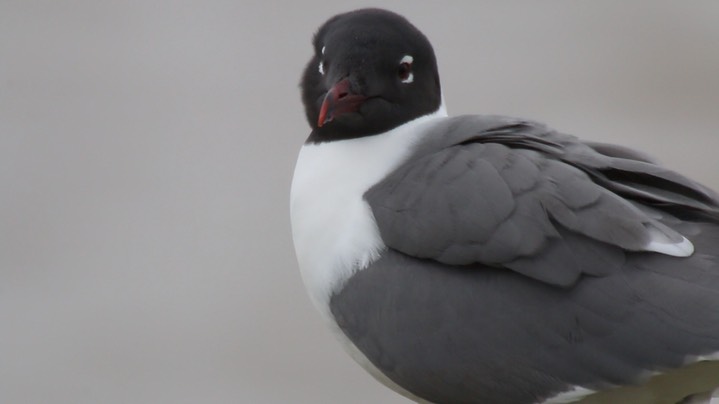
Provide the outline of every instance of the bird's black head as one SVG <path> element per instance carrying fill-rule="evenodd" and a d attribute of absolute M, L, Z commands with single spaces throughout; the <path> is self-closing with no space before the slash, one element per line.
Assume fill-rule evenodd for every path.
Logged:
<path fill-rule="evenodd" d="M 441 104 L 441 92 L 436 59 L 431 45 L 425 36 L 402 16 L 381 9 L 362 9 L 333 17 L 320 27 L 313 40 L 314 54 L 304 72 L 301 84 L 304 107 L 312 132 L 308 141 L 317 142 L 354 138 L 379 134 L 419 117 L 437 111 Z"/>

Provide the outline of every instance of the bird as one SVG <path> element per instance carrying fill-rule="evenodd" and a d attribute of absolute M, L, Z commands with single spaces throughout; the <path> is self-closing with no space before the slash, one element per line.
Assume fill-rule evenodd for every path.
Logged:
<path fill-rule="evenodd" d="M 370 7 L 332 16 L 314 33 L 312 55 L 300 79 L 301 97 L 310 132 L 299 152 L 290 191 L 291 229 L 298 265 L 310 299 L 346 351 L 379 382 L 418 403 L 486 403 L 493 404 L 556 403 L 719 403 L 719 196 L 709 188 L 663 166 L 643 152 L 619 145 L 587 141 L 532 120 L 498 115 L 447 115 L 435 53 L 429 39 L 402 15 Z"/>

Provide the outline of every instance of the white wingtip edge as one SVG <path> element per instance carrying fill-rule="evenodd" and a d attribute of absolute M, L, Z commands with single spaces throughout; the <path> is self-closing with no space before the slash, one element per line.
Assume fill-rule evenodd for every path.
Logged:
<path fill-rule="evenodd" d="M 682 237 L 682 241 L 675 243 L 667 243 L 654 240 L 649 243 L 646 247 L 646 251 L 652 251 L 676 257 L 687 257 L 692 255 L 694 251 L 694 245 L 686 237 Z"/>
<path fill-rule="evenodd" d="M 569 390 L 552 397 L 546 400 L 541 402 L 540 404 L 560 404 L 571 403 L 579 400 L 583 398 L 597 392 L 580 386 L 574 386 Z"/>

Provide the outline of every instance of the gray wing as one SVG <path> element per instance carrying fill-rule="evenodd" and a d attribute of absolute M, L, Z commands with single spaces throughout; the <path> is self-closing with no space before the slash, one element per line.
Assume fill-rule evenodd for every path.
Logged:
<path fill-rule="evenodd" d="M 468 265 L 476 263 L 506 268 L 554 285 L 571 286 L 581 274 L 602 276 L 622 268 L 628 251 L 656 251 L 679 256 L 692 254 L 680 248 L 690 234 L 680 234 L 658 220 L 664 213 L 719 216 L 716 196 L 709 190 L 656 164 L 650 158 L 626 148 L 595 143 L 583 143 L 574 137 L 557 133 L 540 124 L 500 117 L 464 116 L 445 120 L 430 130 L 444 135 L 429 136 L 414 151 L 408 160 L 365 194 L 377 222 L 381 236 L 388 247 L 408 255 L 452 265 Z"/>

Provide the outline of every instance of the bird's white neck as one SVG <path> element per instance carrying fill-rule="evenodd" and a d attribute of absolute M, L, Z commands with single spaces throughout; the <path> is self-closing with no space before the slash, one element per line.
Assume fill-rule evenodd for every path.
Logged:
<path fill-rule="evenodd" d="M 363 269 L 376 259 L 385 247 L 370 208 L 363 196 L 368 189 L 385 177 L 406 159 L 413 146 L 426 132 L 423 127 L 435 119 L 448 116 L 443 105 L 436 112 L 418 118 L 382 134 L 358 138 L 314 144 L 304 144 L 297 160 L 291 191 L 290 204 L 293 237 L 297 258 L 305 285 L 313 302 L 326 318 L 330 320 L 329 299 L 355 271 Z"/>

